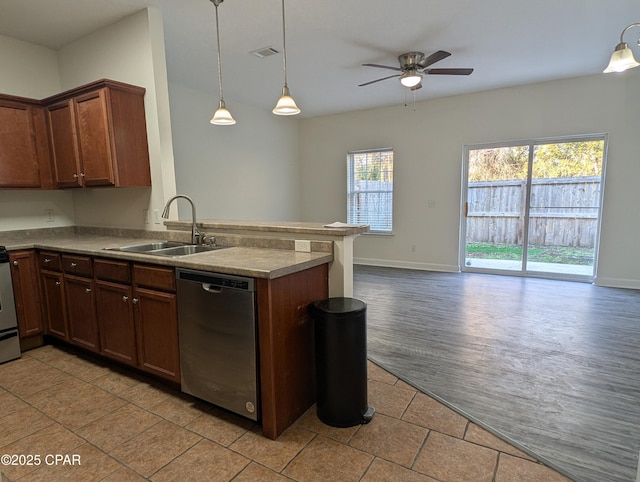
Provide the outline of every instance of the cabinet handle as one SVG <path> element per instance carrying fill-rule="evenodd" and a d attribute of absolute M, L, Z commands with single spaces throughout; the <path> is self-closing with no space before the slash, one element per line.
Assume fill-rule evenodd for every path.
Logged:
<path fill-rule="evenodd" d="M 46 263 L 50 263 L 51 261 L 51 259 L 47 258 L 45 258 L 44 261 Z"/>
<path fill-rule="evenodd" d="M 17 260 L 14 260 L 13 263 L 13 265 L 17 267 L 19 264 Z"/>
<path fill-rule="evenodd" d="M 55 284 L 56 286 L 60 286 L 61 284 L 61 282 L 60 281 L 56 281 Z"/>
<path fill-rule="evenodd" d="M 87 293 L 91 293 L 92 289 L 91 291 L 91 288 L 85 288 L 85 292 Z"/>
<path fill-rule="evenodd" d="M 77 263 L 73 262 L 71 262 L 70 265 L 73 269 L 74 268 L 77 266 Z"/>
<path fill-rule="evenodd" d="M 78 179 L 78 175 L 75 173 L 74 172 L 73 177 L 74 179 Z"/>
<path fill-rule="evenodd" d="M 80 175 L 83 179 L 85 177 L 85 173 L 81 173 Z"/>
<path fill-rule="evenodd" d="M 122 298 L 123 302 L 127 302 L 129 298 L 127 297 L 129 296 L 123 296 Z"/>
<path fill-rule="evenodd" d="M 133 298 L 132 301 L 133 304 L 137 304 L 139 300 L 138 298 Z"/>

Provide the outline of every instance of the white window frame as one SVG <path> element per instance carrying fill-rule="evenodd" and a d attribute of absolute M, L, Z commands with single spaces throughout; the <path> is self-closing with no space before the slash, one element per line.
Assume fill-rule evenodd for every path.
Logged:
<path fill-rule="evenodd" d="M 382 234 L 389 235 L 393 234 L 393 172 L 394 152 L 392 148 L 367 149 L 366 150 L 350 151 L 347 155 L 347 222 L 351 224 L 366 224 L 370 226 L 369 234 Z M 382 162 L 381 155 L 391 153 L 391 169 L 381 169 L 379 175 L 381 179 L 356 179 L 356 156 L 366 163 L 366 173 L 370 172 L 369 168 L 371 164 Z M 364 202 L 370 206 L 358 209 Z M 385 207 L 382 211 L 379 206 Z"/>

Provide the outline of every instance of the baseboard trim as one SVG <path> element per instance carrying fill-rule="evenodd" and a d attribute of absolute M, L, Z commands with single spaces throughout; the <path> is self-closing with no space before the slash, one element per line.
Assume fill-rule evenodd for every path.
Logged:
<path fill-rule="evenodd" d="M 617 288 L 633 289 L 640 290 L 640 280 L 626 279 L 608 278 L 596 277 L 593 282 L 595 285 L 599 286 Z"/>
<path fill-rule="evenodd" d="M 406 261 L 366 258 L 354 257 L 354 264 L 361 265 L 399 268 L 411 269 L 428 271 L 447 272 L 460 272 L 460 267 L 457 265 L 446 265 L 427 263 Z"/>

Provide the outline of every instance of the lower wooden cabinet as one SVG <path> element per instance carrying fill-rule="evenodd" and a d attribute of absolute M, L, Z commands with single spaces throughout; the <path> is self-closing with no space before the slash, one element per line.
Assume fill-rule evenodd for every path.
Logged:
<path fill-rule="evenodd" d="M 64 278 L 62 273 L 46 270 L 42 270 L 41 272 L 45 322 L 45 328 L 47 333 L 65 340 L 69 340 L 67 321 L 64 284 Z"/>
<path fill-rule="evenodd" d="M 105 356 L 133 366 L 137 365 L 137 353 L 132 290 L 131 286 L 98 280 L 95 284 L 96 294 L 96 309 L 100 340 L 100 353 Z"/>
<path fill-rule="evenodd" d="M 144 288 L 135 287 L 133 300 L 137 342 L 137 349 L 139 360 L 139 366 L 144 370 L 177 382 L 180 380 L 179 348 L 178 339 L 177 304 L 175 294 L 157 291 Z"/>
<path fill-rule="evenodd" d="M 99 352 L 99 342 L 93 279 L 83 278 L 65 274 L 64 278 L 69 334 L 69 341 L 84 348 L 95 352 Z"/>
<path fill-rule="evenodd" d="M 37 259 L 35 251 L 31 250 L 10 252 L 9 257 L 11 265 L 11 271 L 14 293 L 19 334 L 21 338 L 42 334 L 44 326 L 40 293 L 40 288 Z"/>

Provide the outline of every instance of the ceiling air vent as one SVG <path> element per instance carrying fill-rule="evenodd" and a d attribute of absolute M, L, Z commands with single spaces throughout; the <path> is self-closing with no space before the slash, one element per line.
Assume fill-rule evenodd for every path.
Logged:
<path fill-rule="evenodd" d="M 264 58 L 278 53 L 280 52 L 272 47 L 265 47 L 249 52 L 249 53 L 259 58 Z"/>

